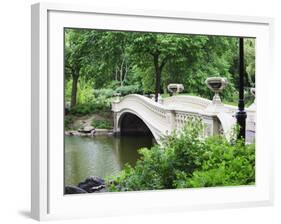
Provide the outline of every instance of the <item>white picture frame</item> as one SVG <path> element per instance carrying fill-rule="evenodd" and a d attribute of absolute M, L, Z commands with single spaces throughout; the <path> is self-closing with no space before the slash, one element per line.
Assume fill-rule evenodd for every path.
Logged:
<path fill-rule="evenodd" d="M 269 109 L 273 103 L 267 99 L 272 96 L 273 92 L 270 88 L 270 80 L 273 75 L 271 67 L 273 44 L 273 19 L 267 18 L 240 16 L 205 14 L 197 13 L 115 9 L 98 9 L 94 7 L 44 3 L 32 4 L 32 160 L 31 214 L 34 219 L 43 220 L 70 218 L 93 217 L 145 213 L 182 211 L 196 209 L 231 207 L 242 207 L 268 205 L 273 204 L 273 157 L 272 153 L 273 147 L 270 135 L 267 131 L 270 127 Z M 256 161 L 256 184 L 252 186 L 226 187 L 136 192 L 109 193 L 80 195 L 63 195 L 63 78 L 63 27 L 70 27 L 117 30 L 125 30 L 180 33 L 256 37 L 256 84 L 257 94 L 256 98 L 257 106 Z"/>

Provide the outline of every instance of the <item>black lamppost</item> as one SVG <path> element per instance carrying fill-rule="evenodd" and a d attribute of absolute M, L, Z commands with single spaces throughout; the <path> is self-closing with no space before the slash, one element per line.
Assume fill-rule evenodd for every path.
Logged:
<path fill-rule="evenodd" d="M 236 114 L 237 123 L 239 124 L 240 128 L 238 135 L 238 138 L 242 138 L 245 139 L 246 133 L 246 120 L 247 116 L 246 112 L 244 108 L 245 105 L 244 100 L 244 69 L 245 71 L 244 62 L 244 41 L 242 37 L 240 37 L 239 40 L 239 94 L 238 111 Z"/>

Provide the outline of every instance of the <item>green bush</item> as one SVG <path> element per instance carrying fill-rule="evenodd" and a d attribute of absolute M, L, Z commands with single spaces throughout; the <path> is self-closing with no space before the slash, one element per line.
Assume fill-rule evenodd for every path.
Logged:
<path fill-rule="evenodd" d="M 142 92 L 141 88 L 137 85 L 123 85 L 125 86 L 121 86 L 114 88 L 116 89 L 109 88 L 97 89 L 93 90 L 93 93 L 95 97 L 101 97 L 110 98 L 116 96 L 114 95 L 118 93 L 122 96 L 124 96 L 130 94 L 138 93 L 142 93 Z"/>
<path fill-rule="evenodd" d="M 66 130 L 71 130 L 72 128 L 73 123 L 74 121 L 73 116 L 69 115 L 66 115 L 64 121 L 64 126 Z"/>
<path fill-rule="evenodd" d="M 114 96 L 115 92 L 113 89 L 101 88 L 103 89 L 94 89 L 93 92 L 94 96 L 98 98 L 99 97 L 109 98 Z"/>
<path fill-rule="evenodd" d="M 111 129 L 112 127 L 112 122 L 111 122 L 108 120 L 99 120 L 93 119 L 91 125 L 96 128 L 105 129 Z"/>
<path fill-rule="evenodd" d="M 142 92 L 142 91 L 138 85 L 129 85 L 125 86 L 121 86 L 115 89 L 117 90 L 115 90 L 116 92 L 121 94 L 121 96 L 124 96 L 130 94 L 134 94 L 138 93 L 141 94 Z"/>
<path fill-rule="evenodd" d="M 179 134 L 174 133 L 163 141 L 161 145 L 157 144 L 150 149 L 144 148 L 139 150 L 141 157 L 137 162 L 134 168 L 128 165 L 116 176 L 107 178 L 110 191 L 123 191 L 142 190 L 165 189 L 196 187 L 222 186 L 252 184 L 255 180 L 255 145 L 244 145 L 240 140 L 233 144 L 229 143 L 223 136 L 217 136 L 205 138 L 202 137 L 203 129 L 203 124 L 199 121 L 188 121 L 183 131 Z"/>
<path fill-rule="evenodd" d="M 93 109 L 91 104 L 79 104 L 74 107 L 70 109 L 70 113 L 74 115 L 85 115 L 92 112 L 92 108 Z"/>
<path fill-rule="evenodd" d="M 139 89 L 137 85 L 133 85 L 129 86 L 124 86 L 116 88 L 116 90 L 110 89 L 101 89 L 93 90 L 93 94 L 89 97 L 86 99 L 89 101 L 82 101 L 85 103 L 78 103 L 75 107 L 71 108 L 70 113 L 74 115 L 85 115 L 91 113 L 105 111 L 110 111 L 111 109 L 111 102 L 116 93 L 120 93 L 121 95 L 125 95 L 133 93 L 139 93 Z"/>
<path fill-rule="evenodd" d="M 85 115 L 96 112 L 109 111 L 111 110 L 111 100 L 104 97 L 98 97 L 100 98 L 95 98 L 92 102 L 81 104 L 77 104 L 75 107 L 71 108 L 70 113 L 74 115 Z"/>
<path fill-rule="evenodd" d="M 255 180 L 255 144 L 248 145 L 244 145 L 243 141 L 238 141 L 232 145 L 223 138 L 219 136 L 214 136 L 206 139 L 205 144 L 205 149 L 202 157 L 200 169 L 198 169 L 193 172 L 191 177 L 186 177 L 183 172 L 178 173 L 178 177 L 179 181 L 175 181 L 175 185 L 177 188 L 196 187 L 226 186 L 243 185 L 254 184 Z"/>

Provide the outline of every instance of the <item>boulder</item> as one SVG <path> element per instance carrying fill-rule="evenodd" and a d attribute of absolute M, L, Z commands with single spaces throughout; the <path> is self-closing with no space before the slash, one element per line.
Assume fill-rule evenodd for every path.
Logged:
<path fill-rule="evenodd" d="M 88 193 L 88 192 L 81 188 L 80 187 L 68 185 L 69 186 L 65 186 L 65 194 L 75 194 Z"/>
<path fill-rule="evenodd" d="M 101 185 L 93 187 L 89 190 L 92 194 L 93 193 L 96 192 L 94 193 L 103 192 L 107 192 L 106 185 Z"/>
<path fill-rule="evenodd" d="M 94 192 L 103 188 L 105 188 L 105 183 L 104 179 L 101 178 L 96 176 L 91 176 L 87 178 L 86 179 L 85 181 L 78 184 L 78 187 L 81 188 L 86 191 L 90 193 L 93 192 Z"/>
<path fill-rule="evenodd" d="M 86 133 L 91 133 L 94 129 L 95 131 L 95 128 L 91 126 L 86 126 L 80 129 L 78 129 L 79 132 Z"/>

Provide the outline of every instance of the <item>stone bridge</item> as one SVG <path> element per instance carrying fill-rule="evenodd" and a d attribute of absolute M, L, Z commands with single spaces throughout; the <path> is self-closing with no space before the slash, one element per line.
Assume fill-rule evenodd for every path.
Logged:
<path fill-rule="evenodd" d="M 112 104 L 112 110 L 114 113 L 114 133 L 119 134 L 134 135 L 139 134 L 152 135 L 158 142 L 160 138 L 170 134 L 174 130 L 180 131 L 188 119 L 195 117 L 197 117 L 201 119 L 205 125 L 204 135 L 208 136 L 216 134 L 224 134 L 228 139 L 231 130 L 236 121 L 235 114 L 238 108 L 233 106 L 215 102 L 200 97 L 184 95 L 179 95 L 165 98 L 157 102 L 145 96 L 136 94 L 130 94 L 120 99 L 116 99 Z M 247 113 L 246 128 L 247 133 L 246 142 L 252 142 L 255 131 L 255 104 L 246 109 Z"/>

